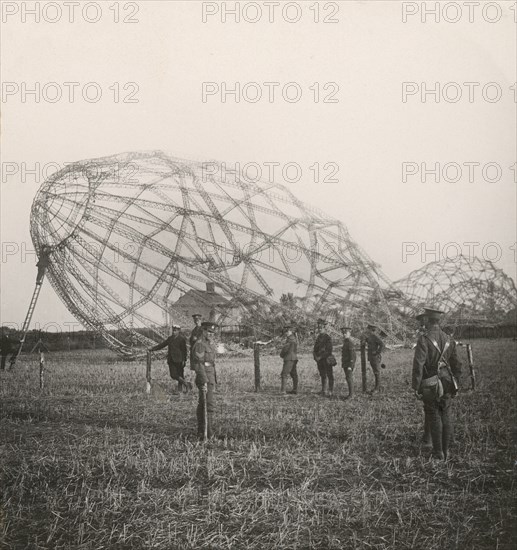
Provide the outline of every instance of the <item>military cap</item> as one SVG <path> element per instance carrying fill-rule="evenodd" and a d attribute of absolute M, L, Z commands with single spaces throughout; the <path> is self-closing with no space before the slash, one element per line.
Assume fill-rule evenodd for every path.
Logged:
<path fill-rule="evenodd" d="M 201 323 L 201 327 L 211 333 L 214 333 L 216 329 L 217 325 L 216 324 L 211 322 L 206 321 Z"/>
<path fill-rule="evenodd" d="M 419 313 L 419 314 L 415 316 L 415 318 L 417 321 L 421 321 L 422 320 L 426 317 L 426 313 Z"/>
<path fill-rule="evenodd" d="M 317 324 L 320 325 L 327 325 L 327 321 L 321 318 L 320 317 L 317 321 Z"/>
<path fill-rule="evenodd" d="M 180 325 L 177 324 L 173 324 L 172 327 L 173 331 L 175 329 L 179 330 L 181 329 Z"/>
<path fill-rule="evenodd" d="M 440 319 L 444 312 L 436 309 L 430 308 L 424 308 L 425 315 L 430 319 Z"/>
<path fill-rule="evenodd" d="M 193 314 L 192 317 L 192 318 L 196 319 L 197 318 L 201 318 L 202 316 L 201 314 L 195 313 L 197 314 Z"/>
<path fill-rule="evenodd" d="M 352 330 L 351 327 L 343 326 L 339 329 L 343 332 L 347 331 L 351 331 Z"/>
<path fill-rule="evenodd" d="M 376 325 L 370 324 L 368 324 L 367 327 L 367 329 L 373 330 L 377 328 Z"/>

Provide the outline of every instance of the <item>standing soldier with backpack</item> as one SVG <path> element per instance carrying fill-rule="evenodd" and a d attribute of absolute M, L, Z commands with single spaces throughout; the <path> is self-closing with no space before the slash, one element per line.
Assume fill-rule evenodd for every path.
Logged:
<path fill-rule="evenodd" d="M 453 422 L 450 414 L 451 400 L 456 394 L 458 389 L 458 381 L 461 374 L 461 363 L 457 356 L 456 343 L 443 332 L 438 324 L 443 312 L 429 308 L 425 308 L 425 324 L 428 331 L 419 337 L 415 350 L 412 377 L 412 386 L 416 396 L 423 401 L 426 418 L 430 426 L 433 449 L 433 458 L 446 460 L 449 456 L 449 446 L 453 428 Z"/>

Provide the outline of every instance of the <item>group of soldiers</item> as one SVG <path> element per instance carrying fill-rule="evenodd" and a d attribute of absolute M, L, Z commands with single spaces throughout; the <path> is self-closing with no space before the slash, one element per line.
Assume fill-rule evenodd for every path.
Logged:
<path fill-rule="evenodd" d="M 213 415 L 215 408 L 215 397 L 214 392 L 217 379 L 215 366 L 216 358 L 216 349 L 214 339 L 216 325 L 211 322 L 201 322 L 201 315 L 193 314 L 194 326 L 189 337 L 190 357 L 190 367 L 195 373 L 195 383 L 199 391 L 199 397 L 197 409 L 197 419 L 198 435 L 200 439 L 213 436 Z M 152 352 L 167 348 L 167 361 L 171 378 L 178 382 L 178 392 L 187 391 L 192 387 L 185 379 L 184 371 L 188 356 L 187 340 L 181 332 L 181 327 L 175 324 L 169 337 L 147 351 Z M 334 390 L 334 377 L 333 368 L 337 363 L 333 353 L 333 345 L 331 337 L 326 331 L 327 322 L 320 318 L 317 323 L 317 336 L 313 350 L 313 355 L 321 380 L 321 395 L 332 397 Z M 280 352 L 283 363 L 281 374 L 281 394 L 297 394 L 299 381 L 297 369 L 298 357 L 297 352 L 298 342 L 292 325 L 285 328 L 286 341 Z M 371 392 L 381 391 L 380 379 L 381 355 L 385 345 L 376 333 L 376 327 L 370 324 L 365 336 L 368 347 L 368 359 L 375 375 L 375 386 Z M 356 360 L 356 354 L 351 336 L 351 327 L 342 327 L 343 340 L 341 360 L 348 386 L 348 398 L 353 397 L 353 372 Z M 288 377 L 292 379 L 292 390 L 286 391 Z"/>
<path fill-rule="evenodd" d="M 424 408 L 424 426 L 423 445 L 432 449 L 432 456 L 437 459 L 446 459 L 450 456 L 449 449 L 453 433 L 453 427 L 450 413 L 451 401 L 458 389 L 458 381 L 461 374 L 461 362 L 458 357 L 454 339 L 441 329 L 439 323 L 443 312 L 427 307 L 416 319 L 420 324 L 414 355 L 412 374 L 412 387 L 417 398 L 422 400 Z M 199 391 L 197 414 L 198 435 L 201 440 L 213 436 L 213 416 L 215 409 L 215 397 L 214 392 L 217 381 L 215 365 L 216 351 L 214 336 L 216 325 L 210 322 L 201 322 L 201 315 L 195 314 L 194 327 L 190 335 L 190 366 L 195 372 L 195 383 Z M 317 335 L 313 349 L 313 356 L 321 381 L 321 396 L 333 397 L 335 381 L 333 369 L 337 364 L 333 351 L 333 342 L 326 329 L 328 323 L 323 319 L 317 319 Z M 293 325 L 285 328 L 285 342 L 280 351 L 282 362 L 280 394 L 298 394 L 299 378 L 297 369 L 298 357 L 298 342 Z M 167 360 L 171 377 L 178 382 L 178 391 L 188 390 L 188 384 L 183 376 L 187 358 L 186 338 L 181 334 L 179 326 L 174 325 L 171 336 L 148 351 L 155 351 L 168 347 Z M 361 338 L 367 347 L 367 358 L 374 374 L 375 384 L 370 393 L 381 392 L 381 369 L 385 368 L 382 357 L 385 346 L 375 325 L 370 324 Z M 347 400 L 354 395 L 353 376 L 356 360 L 356 352 L 349 325 L 340 328 L 342 335 L 341 362 L 348 388 Z M 287 391 L 288 377 L 292 379 L 292 389 Z"/>
<path fill-rule="evenodd" d="M 332 339 L 326 330 L 327 321 L 320 318 L 317 322 L 317 335 L 313 349 L 313 357 L 316 363 L 321 382 L 321 389 L 320 396 L 333 397 L 335 381 L 333 368 L 338 364 L 333 352 L 333 344 Z M 286 344 L 281 348 L 280 356 L 283 360 L 283 366 L 281 374 L 281 394 L 297 394 L 298 390 L 297 355 L 297 340 L 292 326 L 287 326 L 285 330 L 286 336 Z M 375 384 L 372 393 L 381 391 L 381 368 L 386 368 L 382 361 L 382 353 L 385 348 L 384 343 L 377 333 L 377 326 L 370 324 L 364 336 L 368 352 L 367 357 L 373 371 L 375 379 Z M 353 342 L 351 338 L 351 327 L 344 326 L 340 329 L 343 337 L 341 352 L 341 365 L 344 371 L 348 389 L 348 398 L 352 397 L 354 392 L 353 385 L 353 373 L 356 361 L 356 354 Z M 292 378 L 293 386 L 292 390 L 286 391 L 288 376 Z"/>

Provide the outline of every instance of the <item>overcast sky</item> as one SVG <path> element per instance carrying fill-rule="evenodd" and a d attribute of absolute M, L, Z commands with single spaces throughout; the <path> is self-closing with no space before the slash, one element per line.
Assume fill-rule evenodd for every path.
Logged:
<path fill-rule="evenodd" d="M 1 322 L 22 323 L 34 286 L 36 267 L 29 233 L 30 207 L 48 166 L 129 151 L 162 149 L 173 155 L 193 160 L 215 159 L 229 163 L 298 163 L 302 171 L 301 181 L 289 184 L 278 170 L 276 181 L 285 184 L 303 201 L 318 207 L 347 226 L 352 236 L 394 281 L 437 257 L 431 253 L 421 260 L 422 243 L 440 253 L 447 243 L 455 243 L 468 254 L 468 242 L 478 243 L 475 253 L 496 259 L 496 265 L 514 277 L 516 240 L 516 26 L 511 1 L 470 13 L 461 1 L 438 21 L 430 13 L 422 20 L 423 4 L 402 1 L 319 2 L 319 14 L 313 2 L 292 2 L 288 10 L 262 3 L 241 2 L 240 23 L 223 9 L 232 9 L 234 2 L 150 1 L 93 3 L 83 14 L 84 1 L 72 16 L 64 5 L 60 19 L 54 7 L 40 1 L 39 24 L 32 14 L 22 13 L 21 4 L 33 8 L 34 2 L 3 2 L 1 48 L 2 107 L 2 141 L 1 221 Z M 73 320 L 48 283 L 42 291 L 33 322 L 41 326 Z M 430 169 L 452 163 L 438 182 L 428 173 L 423 184 L 420 173 L 411 175 L 423 162 Z M 222 88 L 251 82 L 238 104 L 230 93 L 223 102 Z M 439 85 L 440 101 L 420 93 L 425 82 L 429 89 Z M 417 243 L 418 253 L 403 259 L 404 243 Z M 272 103 L 265 82 L 278 82 Z M 39 93 L 23 95 L 23 89 L 39 83 Z M 322 181 L 336 164 L 335 182 Z M 70 102 L 68 81 L 79 83 Z M 320 163 L 320 181 L 314 182 L 314 163 Z M 204 81 L 213 92 L 201 100 Z M 244 19 L 257 18 L 257 5 L 263 16 L 255 24 Z M 252 102 L 257 88 L 263 93 L 262 100 Z M 92 100 L 100 89 L 99 102 L 83 99 L 84 91 Z M 40 163 L 37 173 L 24 173 Z"/>

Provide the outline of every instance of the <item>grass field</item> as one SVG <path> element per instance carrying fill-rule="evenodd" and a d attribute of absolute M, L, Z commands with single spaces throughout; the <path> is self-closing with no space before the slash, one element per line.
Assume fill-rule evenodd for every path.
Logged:
<path fill-rule="evenodd" d="M 253 392 L 253 364 L 247 359 L 219 362 L 216 425 L 217 439 L 203 445 L 195 439 L 195 395 L 172 395 L 173 385 L 162 361 L 152 363 L 154 383 L 151 395 L 145 394 L 144 363 L 124 363 L 108 352 L 49 353 L 44 391 L 39 390 L 37 356 L 22 357 L 14 372 L 0 372 L 0 452 L 1 468 L 0 549 L 101 549 L 105 548 L 322 549 L 514 549 L 517 544 L 515 495 L 516 445 L 516 374 L 517 344 L 510 340 L 472 342 L 478 377 L 478 390 L 462 392 L 455 401 L 456 435 L 449 463 L 432 462 L 419 448 L 423 417 L 422 406 L 410 393 L 411 350 L 398 350 L 386 353 L 385 390 L 382 395 L 368 396 L 360 393 L 360 364 L 355 370 L 356 398 L 349 402 L 340 398 L 347 393 L 343 372 L 336 366 L 337 398 L 332 400 L 318 397 L 319 381 L 313 361 L 308 356 L 300 359 L 301 393 L 297 396 L 279 396 L 280 359 L 262 357 L 263 392 Z M 465 350 L 460 351 L 467 374 Z"/>

